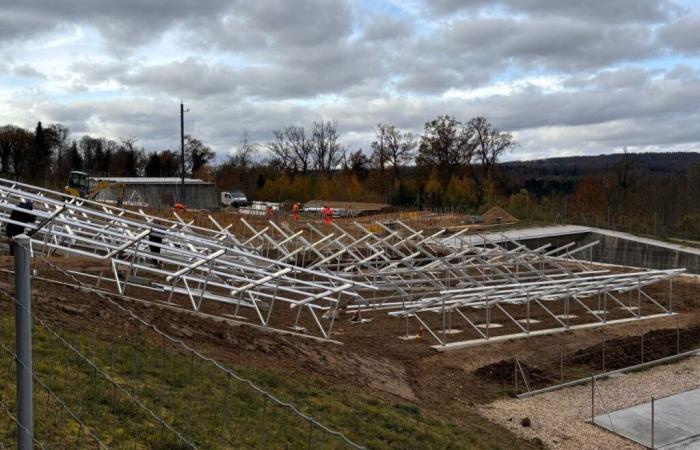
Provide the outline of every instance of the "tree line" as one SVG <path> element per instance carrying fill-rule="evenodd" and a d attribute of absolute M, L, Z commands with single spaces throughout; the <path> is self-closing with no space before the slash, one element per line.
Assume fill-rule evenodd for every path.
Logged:
<path fill-rule="evenodd" d="M 72 139 L 68 128 L 60 124 L 50 124 L 45 127 L 39 121 L 34 130 L 28 130 L 12 125 L 0 126 L 0 173 L 3 177 L 45 186 L 56 187 L 65 182 L 71 170 L 85 171 L 92 176 L 134 177 L 141 176 L 161 177 L 180 176 L 180 152 L 171 150 L 148 152 L 138 144 L 138 140 L 133 136 L 122 137 L 116 140 L 85 135 L 77 139 Z M 191 136 L 185 136 L 185 157 L 187 176 L 194 176 L 206 169 L 215 156 L 211 148 Z"/>
<path fill-rule="evenodd" d="M 242 190 L 252 199 L 275 201 L 323 199 L 388 203 L 398 207 L 417 208 L 451 208 L 475 212 L 499 203 L 522 219 L 582 223 L 634 230 L 639 227 L 647 234 L 668 234 L 700 237 L 700 155 L 696 153 L 678 154 L 622 154 L 593 157 L 557 158 L 543 161 L 499 163 L 507 152 L 518 148 L 512 134 L 499 130 L 483 116 L 463 121 L 448 115 L 441 115 L 425 123 L 422 133 L 414 134 L 387 123 L 378 123 L 366 150 L 343 146 L 337 120 L 316 121 L 307 126 L 292 124 L 272 132 L 270 141 L 263 144 L 254 143 L 245 132 L 231 154 L 216 162 L 212 148 L 193 136 L 186 136 L 185 175 L 213 181 L 219 190 Z M 89 135 L 73 138 L 69 129 L 62 124 L 37 124 L 33 131 L 10 125 L 0 127 L 0 176 L 58 189 L 62 188 L 71 170 L 82 170 L 93 176 L 131 176 L 172 177 L 180 175 L 180 150 L 167 149 L 147 152 L 134 136 L 111 139 Z"/>
<path fill-rule="evenodd" d="M 495 174 L 497 163 L 507 151 L 516 145 L 512 135 L 497 129 L 484 117 L 477 117 L 463 122 L 445 114 L 427 122 L 420 136 L 387 123 L 378 123 L 367 151 L 343 146 L 337 120 L 315 121 L 308 127 L 292 124 L 272 132 L 272 139 L 264 144 L 252 143 L 246 131 L 231 155 L 216 163 L 212 149 L 200 140 L 189 135 L 185 137 L 185 175 L 214 181 L 220 190 L 243 190 L 252 198 L 280 201 L 290 199 L 304 201 L 314 198 L 384 202 L 402 206 L 439 205 L 459 203 L 477 207 L 493 197 L 498 188 Z M 125 176 L 174 177 L 180 174 L 180 151 L 169 149 L 147 152 L 133 136 L 111 139 L 87 135 L 73 139 L 68 128 L 60 124 L 43 125 L 40 121 L 33 131 L 10 125 L 0 127 L 0 174 L 5 177 L 53 187 L 62 186 L 71 170 L 82 170 L 93 176 Z"/>

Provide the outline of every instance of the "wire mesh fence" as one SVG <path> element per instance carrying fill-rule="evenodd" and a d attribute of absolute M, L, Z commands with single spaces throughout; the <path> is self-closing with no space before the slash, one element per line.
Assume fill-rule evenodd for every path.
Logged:
<path fill-rule="evenodd" d="M 67 305 L 60 305 L 35 297 L 32 315 L 33 323 L 35 447 L 42 448 L 277 448 L 362 448 L 340 433 L 330 429 L 272 393 L 169 335 L 103 293 L 85 288 L 83 293 L 92 294 L 93 306 L 82 309 Z M 14 352 L 15 322 L 12 313 L 16 305 L 11 291 L 4 287 L 0 289 L 0 367 L 3 373 L 0 394 L 0 445 L 12 447 L 17 425 L 14 413 L 17 409 L 15 383 L 16 356 Z"/>
<path fill-rule="evenodd" d="M 657 329 L 627 336 L 615 337 L 603 336 L 600 341 L 582 349 L 579 345 L 564 345 L 541 352 L 537 355 L 516 356 L 511 360 L 505 360 L 498 363 L 503 371 L 509 370 L 512 380 L 510 384 L 514 395 L 528 395 L 534 392 L 586 382 L 593 376 L 597 377 L 620 371 L 625 371 L 674 360 L 700 351 L 700 326 L 693 326 L 682 328 L 678 325 L 674 328 Z"/>

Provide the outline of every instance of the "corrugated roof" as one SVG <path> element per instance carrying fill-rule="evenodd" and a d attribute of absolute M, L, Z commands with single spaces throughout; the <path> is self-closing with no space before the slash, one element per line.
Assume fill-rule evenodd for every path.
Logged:
<path fill-rule="evenodd" d="M 107 181 L 112 183 L 131 184 L 180 184 L 182 180 L 178 177 L 91 177 L 91 179 L 99 181 Z M 199 179 L 185 178 L 185 184 L 214 184 Z"/>

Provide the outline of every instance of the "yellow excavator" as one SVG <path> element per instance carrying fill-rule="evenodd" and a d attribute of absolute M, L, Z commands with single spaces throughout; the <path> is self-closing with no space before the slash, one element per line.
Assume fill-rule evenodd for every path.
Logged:
<path fill-rule="evenodd" d="M 94 178 L 90 178 L 87 173 L 75 170 L 70 172 L 67 184 L 64 189 L 65 193 L 72 196 L 93 200 L 102 190 L 109 189 L 114 189 L 117 197 L 117 204 L 121 205 L 124 194 L 124 184 L 110 182 L 106 180 L 99 180 Z"/>

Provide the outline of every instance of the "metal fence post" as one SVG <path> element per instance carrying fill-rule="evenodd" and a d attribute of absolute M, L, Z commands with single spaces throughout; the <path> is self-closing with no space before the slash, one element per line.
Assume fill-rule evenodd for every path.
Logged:
<path fill-rule="evenodd" d="M 595 425 L 595 380 L 594 375 L 591 375 L 591 388 L 592 386 L 591 395 L 591 423 Z"/>
<path fill-rule="evenodd" d="M 31 301 L 29 237 L 24 234 L 14 237 L 12 244 L 14 253 L 15 283 L 16 342 L 17 362 L 16 366 L 17 384 L 17 449 L 22 450 L 31 450 L 33 446 L 32 368 L 32 334 Z"/>
<path fill-rule="evenodd" d="M 654 405 L 655 399 L 653 396 L 651 399 L 651 449 L 655 448 L 654 422 Z"/>

